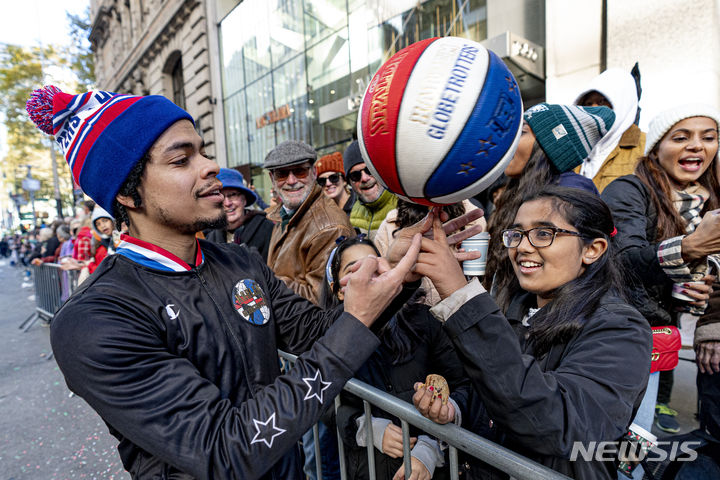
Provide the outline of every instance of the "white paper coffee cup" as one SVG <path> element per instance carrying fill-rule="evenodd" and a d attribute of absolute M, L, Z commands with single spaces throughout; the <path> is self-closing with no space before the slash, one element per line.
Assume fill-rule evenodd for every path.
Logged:
<path fill-rule="evenodd" d="M 684 301 L 689 302 L 693 302 L 697 301 L 696 299 L 688 296 L 683 293 L 683 290 L 688 289 L 681 283 L 673 284 L 672 290 L 671 297 Z M 689 284 L 693 284 L 704 285 L 704 282 L 688 282 Z"/>
<path fill-rule="evenodd" d="M 463 273 L 468 276 L 481 276 L 485 275 L 488 247 L 490 238 L 490 234 L 486 232 L 482 232 L 461 242 L 461 246 L 466 252 L 477 251 L 481 252 L 480 258 L 473 260 L 468 260 L 463 262 Z"/>

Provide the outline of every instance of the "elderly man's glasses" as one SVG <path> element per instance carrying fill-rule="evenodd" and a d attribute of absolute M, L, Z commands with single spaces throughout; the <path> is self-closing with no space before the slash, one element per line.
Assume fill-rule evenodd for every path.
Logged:
<path fill-rule="evenodd" d="M 525 235 L 533 247 L 538 248 L 549 247 L 552 243 L 557 235 L 583 236 L 578 232 L 572 231 L 550 226 L 546 227 L 536 227 L 528 230 L 512 229 L 502 231 L 502 241 L 504 246 L 508 248 L 517 248 Z"/>
<path fill-rule="evenodd" d="M 336 185 L 339 183 L 340 179 L 340 174 L 338 173 L 334 173 L 326 177 L 319 177 L 317 178 L 317 182 L 321 187 L 325 187 L 326 183 L 329 182 L 332 184 Z"/>
<path fill-rule="evenodd" d="M 296 167 L 282 168 L 272 170 L 272 174 L 274 179 L 278 181 L 282 181 L 287 179 L 292 172 L 294 177 L 298 179 L 302 179 L 306 178 L 309 174 L 310 170 L 310 166 L 294 166 Z"/>
<path fill-rule="evenodd" d="M 353 171 L 348 173 L 348 179 L 352 182 L 358 182 L 361 180 L 363 172 L 371 177 L 372 175 L 368 167 L 362 168 L 364 169 Z"/>

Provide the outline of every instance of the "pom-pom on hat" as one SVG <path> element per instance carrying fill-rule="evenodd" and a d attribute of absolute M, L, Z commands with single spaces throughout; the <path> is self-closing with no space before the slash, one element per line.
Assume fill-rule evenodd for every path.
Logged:
<path fill-rule="evenodd" d="M 557 105 L 541 103 L 527 110 L 524 114 L 524 118 L 532 130 L 539 144 L 552 164 L 562 173 L 569 171 L 581 164 L 589 155 L 593 148 L 601 138 L 605 136 L 615 121 L 615 113 L 607 107 L 583 107 L 567 105 Z"/>
<path fill-rule="evenodd" d="M 234 188 L 243 193 L 246 198 L 246 206 L 250 206 L 256 202 L 258 197 L 254 192 L 245 186 L 243 175 L 238 170 L 227 168 L 220 168 L 219 172 L 215 177 L 222 182 L 223 188 Z"/>
<path fill-rule="evenodd" d="M 322 157 L 315 163 L 316 176 L 328 172 L 336 172 L 340 173 L 344 175 L 343 164 L 343 158 L 341 152 L 336 152 Z"/>
<path fill-rule="evenodd" d="M 26 105 L 26 109 L 31 119 L 41 131 L 54 136 L 71 169 L 73 177 L 87 195 L 108 212 L 112 212 L 114 199 L 133 167 L 146 153 L 160 135 L 177 121 L 185 119 L 193 121 L 190 115 L 163 96 L 134 96 L 102 91 L 93 91 L 77 95 L 68 94 L 51 85 L 33 91 Z"/>
<path fill-rule="evenodd" d="M 713 119 L 720 128 L 720 111 L 712 106 L 704 104 L 695 103 L 681 105 L 665 110 L 654 117 L 650 122 L 646 138 L 645 151 L 646 157 L 662 139 L 669 130 L 677 123 L 688 118 L 697 117 L 707 117 Z"/>

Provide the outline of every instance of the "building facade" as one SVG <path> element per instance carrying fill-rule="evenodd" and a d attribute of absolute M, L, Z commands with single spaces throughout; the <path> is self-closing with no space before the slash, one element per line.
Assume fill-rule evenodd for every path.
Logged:
<path fill-rule="evenodd" d="M 219 82 L 211 82 L 212 63 L 205 1 L 193 0 L 91 0 L 90 5 L 92 27 L 90 37 L 91 48 L 95 52 L 97 89 L 142 95 L 164 95 L 189 112 L 195 120 L 197 128 L 205 140 L 209 156 L 225 158 L 224 147 L 221 156 L 218 153 L 214 115 L 216 95 L 214 89 L 220 88 Z"/>
<path fill-rule="evenodd" d="M 359 101 L 374 72 L 390 56 L 412 42 L 436 36 L 456 35 L 478 41 L 502 57 L 518 80 L 526 107 L 543 100 L 567 104 L 604 68 L 617 67 L 629 70 L 638 61 L 643 84 L 641 128 L 645 128 L 650 118 L 669 103 L 699 101 L 719 105 L 720 88 L 720 4 L 715 0 L 680 2 L 670 0 L 450 0 L 91 0 L 93 20 L 91 41 L 97 56 L 97 75 L 99 88 L 144 94 L 163 94 L 184 106 L 194 116 L 207 144 L 220 165 L 237 168 L 253 181 L 259 193 L 268 199 L 269 180 L 261 167 L 266 153 L 283 140 L 300 139 L 314 146 L 322 154 L 343 150 L 354 135 Z"/>

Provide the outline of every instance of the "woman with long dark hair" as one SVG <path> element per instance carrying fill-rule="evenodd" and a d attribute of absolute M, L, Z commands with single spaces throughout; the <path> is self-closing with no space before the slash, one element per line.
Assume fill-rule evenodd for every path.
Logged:
<path fill-rule="evenodd" d="M 720 204 L 717 168 L 719 111 L 709 106 L 693 104 L 673 108 L 658 115 L 650 122 L 644 157 L 640 158 L 634 174 L 618 178 L 604 190 L 602 196 L 612 210 L 618 230 L 617 241 L 620 255 L 633 279 L 629 289 L 632 302 L 653 326 L 678 325 L 678 311 L 701 314 L 707 303 L 709 287 L 703 282 L 709 282 L 707 256 L 720 253 Z M 676 412 L 668 406 L 672 387 L 672 371 L 660 372 L 655 419 L 656 427 L 670 433 L 678 432 L 679 425 L 675 418 Z M 654 393 L 658 380 L 657 375 L 652 375 L 648 391 Z M 678 294 L 685 295 L 687 300 L 672 298 Z"/>
<path fill-rule="evenodd" d="M 400 399 L 411 403 L 414 392 L 414 382 L 423 382 L 428 374 L 439 374 L 445 377 L 450 388 L 450 398 L 435 400 L 438 405 L 445 404 L 445 411 L 460 419 L 460 410 L 465 410 L 471 388 L 459 359 L 442 327 L 429 312 L 429 307 L 411 299 L 376 333 L 382 344 L 356 373 L 356 378 Z M 338 409 L 337 421 L 346 449 L 348 479 L 369 479 L 365 433 L 366 429 L 362 403 L 357 397 L 343 393 L 342 406 Z M 399 419 L 373 407 L 372 418 L 375 451 L 375 474 L 378 479 L 404 478 L 402 432 Z M 373 243 L 362 235 L 342 241 L 330 256 L 320 306 L 332 308 L 344 300 L 338 279 L 346 275 L 357 261 L 368 256 L 379 256 L 379 252 Z M 445 458 L 438 441 L 411 426 L 411 462 L 414 479 L 447 478 L 449 471 L 445 465 Z"/>
<path fill-rule="evenodd" d="M 471 409 L 475 416 L 485 411 L 499 441 L 517 452 L 574 478 L 585 479 L 616 479 L 617 461 L 586 460 L 576 455 L 578 447 L 587 448 L 591 442 L 613 442 L 624 436 L 639 405 L 648 375 L 650 360 L 650 330 L 644 318 L 622 298 L 622 272 L 615 259 L 612 237 L 615 231 L 612 214 L 598 196 L 578 189 L 548 186 L 538 192 L 525 197 L 512 222 L 502 233 L 502 240 L 514 277 L 507 287 L 508 305 L 502 309 L 476 280 L 467 282 L 458 263 L 454 262 L 438 220 L 433 224 L 434 240 L 424 238 L 415 272 L 430 277 L 444 300 L 432 309 L 433 316 L 443 322 L 484 409 Z M 429 392 L 419 387 L 413 399 L 421 413 L 435 420 L 437 407 L 428 405 Z"/>
<path fill-rule="evenodd" d="M 614 123 L 615 117 L 613 111 L 606 107 L 586 107 L 555 105 L 541 103 L 527 110 L 524 115 L 521 137 L 515 155 L 504 171 L 509 180 L 507 186 L 498 199 L 495 210 L 490 219 L 488 230 L 491 236 L 484 286 L 489 289 L 493 284 L 493 292 L 498 292 L 500 305 L 506 305 L 508 299 L 503 295 L 514 274 L 502 260 L 505 256 L 505 249 L 499 240 L 502 232 L 511 224 L 524 196 L 537 191 L 548 185 L 556 185 L 581 189 L 598 194 L 597 189 L 591 180 L 573 172 L 573 168 L 581 165 L 591 152 L 595 144 L 601 140 Z"/>

